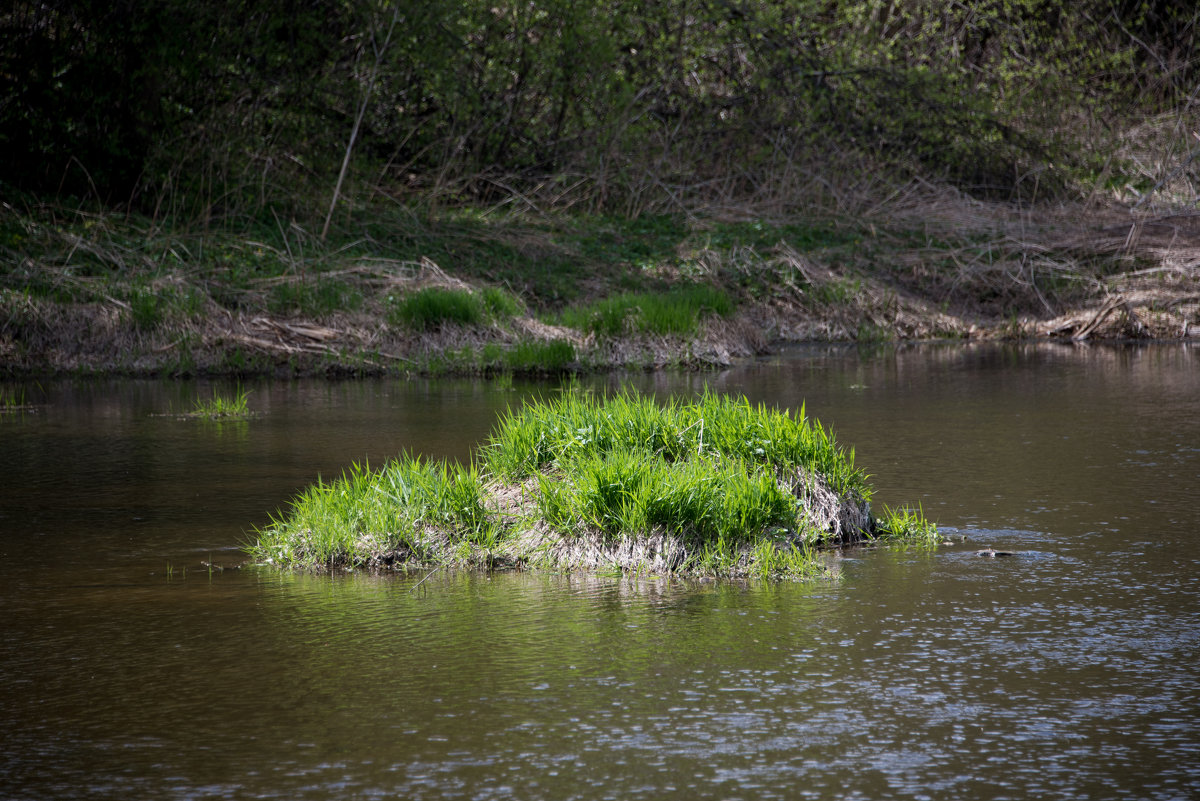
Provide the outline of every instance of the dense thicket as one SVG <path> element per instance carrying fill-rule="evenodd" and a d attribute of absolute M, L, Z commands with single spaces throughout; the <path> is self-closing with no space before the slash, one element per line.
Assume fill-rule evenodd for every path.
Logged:
<path fill-rule="evenodd" d="M 785 194 L 796 173 L 817 163 L 946 179 L 972 191 L 1011 195 L 1068 184 L 1093 155 L 1080 134 L 1093 124 L 1186 103 L 1199 78 L 1194 4 L 1159 0 L 995 0 L 958 4 L 921 0 L 651 0 L 635 7 L 621 2 L 433 0 L 390 2 L 383 0 L 57 0 L 16 3 L 0 16 L 0 181 L 33 193 L 83 195 L 152 212 L 220 217 L 283 210 L 295 215 L 323 214 L 347 149 L 353 165 L 341 196 L 358 201 L 375 192 L 483 200 L 522 194 L 538 201 L 634 212 L 649 202 L 684 204 L 707 199 Z"/>

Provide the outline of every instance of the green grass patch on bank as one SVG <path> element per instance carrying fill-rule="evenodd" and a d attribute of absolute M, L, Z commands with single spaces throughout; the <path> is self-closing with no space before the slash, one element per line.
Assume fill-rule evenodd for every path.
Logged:
<path fill-rule="evenodd" d="M 731 297 L 722 290 L 708 285 L 697 284 L 674 288 L 664 293 L 623 293 L 580 306 L 568 308 L 558 318 L 562 324 L 601 336 L 615 337 L 630 333 L 642 333 L 664 335 L 687 335 L 695 333 L 701 320 L 707 315 L 730 316 L 736 308 Z"/>
<path fill-rule="evenodd" d="M 706 575 L 802 577 L 820 573 L 812 550 L 833 541 L 833 533 L 815 527 L 814 497 L 834 508 L 867 504 L 871 489 L 853 459 L 816 421 L 709 394 L 692 403 L 673 401 L 661 406 L 650 399 L 624 394 L 605 400 L 570 391 L 553 400 L 529 404 L 503 417 L 483 450 L 478 466 L 459 467 L 402 456 L 377 471 L 355 465 L 339 479 L 309 488 L 263 530 L 249 550 L 258 561 L 297 567 L 415 566 L 441 563 L 539 565 L 569 569 L 585 565 Z M 881 524 L 864 517 L 864 528 L 838 540 L 893 538 L 928 542 L 936 529 L 917 511 L 888 512 Z"/>
<path fill-rule="evenodd" d="M 387 314 L 389 322 L 417 331 L 435 331 L 448 324 L 463 326 L 474 326 L 510 318 L 522 312 L 521 303 L 512 294 L 494 287 L 488 287 L 479 292 L 441 287 L 428 287 L 412 293 L 391 299 Z"/>
<path fill-rule="evenodd" d="M 438 330 L 448 323 L 464 326 L 477 325 L 484 321 L 485 311 L 482 301 L 474 294 L 461 290 L 455 290 L 431 286 L 395 300 L 388 312 L 388 321 L 418 331 Z"/>
<path fill-rule="evenodd" d="M 316 280 L 300 280 L 281 283 L 269 290 L 268 309 L 276 313 L 321 317 L 340 311 L 353 311 L 361 308 L 364 298 L 361 290 L 345 281 L 319 276 Z"/>

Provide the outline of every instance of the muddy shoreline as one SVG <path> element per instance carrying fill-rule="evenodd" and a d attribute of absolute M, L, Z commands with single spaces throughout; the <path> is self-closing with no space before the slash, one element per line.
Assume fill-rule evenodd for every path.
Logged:
<path fill-rule="evenodd" d="M 201 261 L 186 269 L 149 262 L 133 270 L 122 257 L 92 276 L 80 273 L 77 237 L 58 243 L 69 251 L 26 256 L 0 275 L 0 376 L 76 374 L 183 377 L 204 376 L 532 375 L 660 368 L 712 369 L 796 343 L 895 344 L 934 341 L 1185 341 L 1200 338 L 1200 213 L 1134 218 L 1129 210 L 1066 207 L 1043 210 L 1036 218 L 1004 204 L 985 204 L 945 192 L 888 208 L 886 229 L 866 219 L 808 251 L 771 236 L 760 245 L 709 246 L 712 223 L 697 223 L 648 265 L 611 260 L 559 275 L 551 273 L 584 258 L 578 247 L 561 251 L 556 269 L 545 261 L 557 234 L 520 228 L 520 221 L 504 223 L 491 234 L 499 242 L 523 234 L 514 262 L 490 271 L 465 256 L 451 264 L 370 257 L 332 257 L 249 281 Z M 637 334 L 638 325 L 602 329 L 562 325 L 564 307 L 603 301 L 623 292 L 621 281 L 652 294 L 676 287 L 706 285 L 728 300 L 732 313 L 701 309 L 688 335 Z M 470 325 L 445 322 L 420 331 L 396 318 L 396 302 L 432 288 L 470 294 L 506 293 L 512 308 Z M 324 311 L 279 310 L 282 298 L 312 299 L 323 291 Z M 577 284 L 578 298 L 569 304 L 556 294 L 565 280 Z M 247 259 L 270 256 L 258 246 Z"/>
<path fill-rule="evenodd" d="M 920 298 L 897 293 L 887 309 L 841 308 L 812 311 L 798 304 L 765 303 L 743 308 L 729 319 L 707 319 L 693 337 L 635 335 L 603 339 L 527 317 L 514 318 L 507 326 L 456 327 L 415 335 L 366 314 L 336 315 L 318 320 L 264 314 L 218 313 L 145 332 L 129 324 L 119 308 L 101 304 L 56 304 L 26 297 L 9 304 L 9 322 L 0 338 L 0 373 L 12 376 L 62 375 L 336 377 L 383 375 L 461 375 L 579 373 L 624 369 L 713 369 L 799 343 L 897 344 L 936 341 L 1022 340 L 1135 342 L 1196 340 L 1200 334 L 1200 289 L 1193 284 L 1167 288 L 1160 284 L 1100 297 L 1053 317 L 990 319 L 979 313 L 949 313 Z M 480 358 L 485 349 L 502 351 L 522 342 L 569 341 L 577 357 L 566 365 L 515 369 Z"/>

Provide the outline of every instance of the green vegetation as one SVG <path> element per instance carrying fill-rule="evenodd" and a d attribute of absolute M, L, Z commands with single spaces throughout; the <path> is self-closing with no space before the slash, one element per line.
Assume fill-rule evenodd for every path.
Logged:
<path fill-rule="evenodd" d="M 672 289 L 664 293 L 623 293 L 582 306 L 573 307 L 564 311 L 560 318 L 562 324 L 604 336 L 615 337 L 631 332 L 665 335 L 689 335 L 695 333 L 701 318 L 708 313 L 727 317 L 733 313 L 735 304 L 726 292 L 707 285 L 692 285 Z"/>
<path fill-rule="evenodd" d="M 355 465 L 339 480 L 315 485 L 294 501 L 291 511 L 263 529 L 249 551 L 261 562 L 298 567 L 406 567 L 431 564 L 516 565 L 726 576 L 797 577 L 820 574 L 814 548 L 882 538 L 931 543 L 937 531 L 919 512 L 887 510 L 881 522 L 869 518 L 870 488 L 854 461 L 817 422 L 707 393 L 695 403 L 670 402 L 664 406 L 625 394 L 604 401 L 572 391 L 550 401 L 530 404 L 505 416 L 484 448 L 479 466 L 465 468 L 401 457 L 377 471 Z"/>
<path fill-rule="evenodd" d="M 785 536 L 798 520 L 797 500 L 767 469 L 755 469 L 744 462 L 717 457 L 673 462 L 657 455 L 649 457 L 633 451 L 621 450 L 591 456 L 575 457 L 558 462 L 558 470 L 539 475 L 540 511 L 551 528 L 567 536 L 582 528 L 593 528 L 608 537 L 639 534 L 661 526 L 673 534 L 686 532 L 702 540 L 728 544 L 775 529 Z"/>
<path fill-rule="evenodd" d="M 386 565 L 396 560 L 416 564 L 439 561 L 466 545 L 466 554 L 471 544 L 486 545 L 494 539 L 495 529 L 483 507 L 483 489 L 477 472 L 403 456 L 377 471 L 355 464 L 339 480 L 310 487 L 294 501 L 290 515 L 262 530 L 250 551 L 257 560 L 285 566 Z"/>
<path fill-rule="evenodd" d="M 15 408 L 25 405 L 25 391 L 23 387 L 8 387 L 0 386 L 0 407 L 9 408 Z"/>
<path fill-rule="evenodd" d="M 20 386 L 0 386 L 0 415 L 10 413 L 23 411 L 32 407 L 28 404 L 25 388 Z"/>
<path fill-rule="evenodd" d="M 197 399 L 189 416 L 212 420 L 244 419 L 250 416 L 248 404 L 248 391 L 239 388 L 234 396 L 224 396 L 215 391 L 210 399 Z"/>
<path fill-rule="evenodd" d="M 482 324 L 485 314 L 485 306 L 481 298 L 469 292 L 434 287 L 420 290 L 396 301 L 389 311 L 388 316 L 389 321 L 419 331 L 437 330 L 447 324 L 467 326 Z"/>
<path fill-rule="evenodd" d="M 315 280 L 285 280 L 270 288 L 266 303 L 270 311 L 281 314 L 296 314 L 311 317 L 322 317 L 338 312 L 356 311 L 363 305 L 363 292 L 347 281 L 331 278 L 319 277 Z"/>
<path fill-rule="evenodd" d="M 916 510 L 906 507 L 894 509 L 885 505 L 883 509 L 883 513 L 876 521 L 877 531 L 889 537 L 911 541 L 936 541 L 937 537 L 936 526 L 931 524 L 925 517 L 923 510 L 919 505 Z"/>
<path fill-rule="evenodd" d="M 439 287 L 428 287 L 398 298 L 389 298 L 388 321 L 418 332 L 439 330 L 446 324 L 465 326 L 479 326 L 489 321 L 501 323 L 521 313 L 522 307 L 520 301 L 507 291 L 494 287 L 487 287 L 478 293 L 460 289 L 450 289 Z"/>
<path fill-rule="evenodd" d="M 854 454 L 838 448 L 829 433 L 817 423 L 808 421 L 802 407 L 797 417 L 708 393 L 692 405 L 676 401 L 660 407 L 653 400 L 623 394 L 603 402 L 578 393 L 567 393 L 553 402 L 532 404 L 506 416 L 493 436 L 485 457 L 489 471 L 506 480 L 521 480 L 554 465 L 582 457 L 594 457 L 620 451 L 653 454 L 673 464 L 696 458 L 736 459 L 749 464 L 786 469 L 799 467 L 819 473 L 837 492 L 867 493 L 866 476 L 854 467 Z"/>

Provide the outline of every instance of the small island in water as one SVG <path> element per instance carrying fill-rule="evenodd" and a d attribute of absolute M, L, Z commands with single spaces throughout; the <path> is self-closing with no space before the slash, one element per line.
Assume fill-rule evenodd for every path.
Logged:
<path fill-rule="evenodd" d="M 883 540 L 938 542 L 936 527 L 918 511 L 885 509 L 878 515 L 871 513 L 871 487 L 853 459 L 818 422 L 747 402 L 707 393 L 692 404 L 673 400 L 665 405 L 625 393 L 606 399 L 570 390 L 553 399 L 530 403 L 502 418 L 474 465 L 466 467 L 405 456 L 374 470 L 355 464 L 340 479 L 311 486 L 294 501 L 290 510 L 259 531 L 249 553 L 259 563 L 302 569 L 405 569 L 443 565 L 488 568 L 540 568 L 687 576 L 797 578 L 822 576 L 819 549 Z"/>

